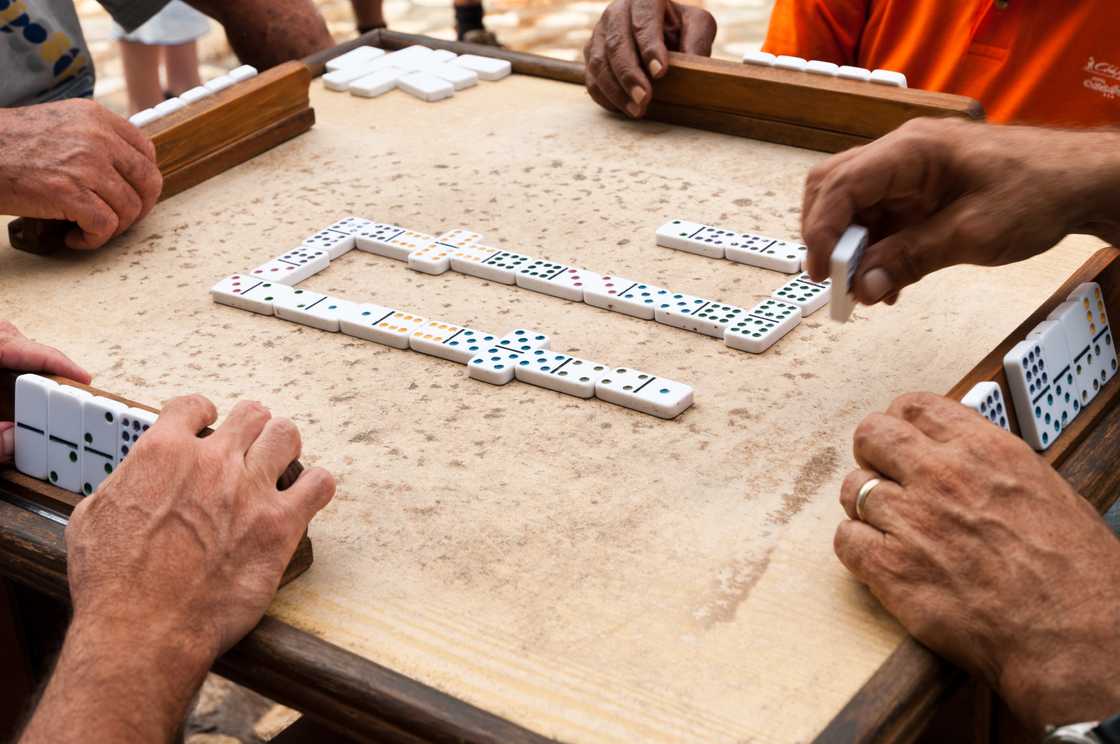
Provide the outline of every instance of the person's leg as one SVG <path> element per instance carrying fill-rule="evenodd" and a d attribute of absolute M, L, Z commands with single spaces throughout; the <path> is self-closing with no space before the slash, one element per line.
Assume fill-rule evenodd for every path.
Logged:
<path fill-rule="evenodd" d="M 360 34 L 372 30 L 386 27 L 386 23 L 383 15 L 382 0 L 351 0 L 357 29 Z"/>
<path fill-rule="evenodd" d="M 119 42 L 125 79 L 128 92 L 131 114 L 157 105 L 164 100 L 164 94 L 160 79 L 160 63 L 161 51 L 159 47 L 123 40 Z"/>
<path fill-rule="evenodd" d="M 164 46 L 163 52 L 167 81 L 167 89 L 175 96 L 201 84 L 197 48 L 197 44 L 194 40 L 183 44 Z"/>
<path fill-rule="evenodd" d="M 494 34 L 486 29 L 483 22 L 484 12 L 481 0 L 453 0 L 456 25 L 457 36 L 460 41 L 496 46 L 500 46 Z"/>

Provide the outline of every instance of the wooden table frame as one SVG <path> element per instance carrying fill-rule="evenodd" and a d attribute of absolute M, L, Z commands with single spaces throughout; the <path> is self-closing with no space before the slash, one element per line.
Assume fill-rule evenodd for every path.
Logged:
<path fill-rule="evenodd" d="M 538 744 L 551 740 L 275 619 L 266 617 L 251 633 L 215 663 L 215 672 L 302 712 L 309 721 L 348 737 L 404 744 L 424 742 L 469 742 L 481 744 Z M 816 738 L 820 744 L 918 740 L 944 700 L 965 684 L 967 677 L 912 640 L 904 642 Z M 20 497 L 6 480 L 0 479 L 0 574 L 56 601 L 61 608 L 68 601 L 64 525 L 12 503 Z M 1104 389 L 1045 457 L 1102 512 L 1120 492 L 1120 472 L 1107 466 L 1108 441 L 1120 435 L 1120 413 L 1116 406 L 1120 376 Z M 583 66 L 578 63 L 388 31 L 375 31 L 304 60 L 315 75 L 321 74 L 326 60 L 366 43 L 393 49 L 419 43 L 460 53 L 478 53 L 511 61 L 516 72 L 576 84 L 583 83 Z M 1059 290 L 947 394 L 957 399 L 978 380 L 1002 378 L 1002 355 L 1080 282 L 1096 280 L 1103 286 L 1113 318 L 1120 315 L 1120 250 L 1106 248 L 1093 256 Z M 18 628 L 13 632 L 5 584 L 0 580 L 0 659 L 8 659 L 6 642 L 19 638 Z M 11 689 L 28 695 L 26 675 L 0 681 L 0 697 Z M 979 729 L 988 730 L 988 722 L 979 722 Z"/>

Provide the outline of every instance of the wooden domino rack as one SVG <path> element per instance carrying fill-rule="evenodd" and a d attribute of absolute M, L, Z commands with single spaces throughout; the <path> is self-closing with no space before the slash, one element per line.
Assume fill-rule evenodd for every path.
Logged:
<path fill-rule="evenodd" d="M 540 391 L 507 402 L 422 361 L 243 315 L 218 317 L 205 291 L 234 262 L 247 268 L 267 243 L 280 251 L 319 225 L 352 212 L 403 224 L 478 227 L 515 246 L 538 239 L 543 254 L 585 265 L 658 280 L 686 276 L 692 290 L 737 301 L 774 284 L 745 268 L 654 248 L 653 229 L 683 201 L 732 217 L 728 226 L 793 237 L 803 174 L 827 150 L 868 140 L 914 115 L 976 115 L 968 104 L 937 105 L 918 91 L 817 87 L 847 114 L 813 120 L 796 109 L 815 100 L 802 76 L 720 65 L 722 98 L 687 102 L 673 71 L 662 99 L 677 123 L 631 122 L 598 110 L 582 89 L 583 67 L 578 64 L 383 30 L 304 61 L 318 75 L 327 59 L 362 43 L 396 49 L 415 44 L 508 59 L 517 75 L 437 104 L 421 104 L 396 91 L 366 103 L 310 85 L 319 123 L 314 137 L 297 139 L 179 197 L 115 243 L 113 253 L 52 262 L 10 252 L 0 258 L 0 292 L 12 298 L 15 323 L 71 353 L 105 360 L 102 385 L 156 387 L 163 369 L 207 369 L 192 381 L 211 397 L 232 400 L 252 387 L 298 420 L 308 447 L 344 479 L 335 503 L 313 521 L 318 563 L 283 589 L 259 626 L 219 661 L 217 671 L 305 714 L 302 727 L 319 727 L 318 740 L 512 743 L 806 741 L 822 742 L 1022 741 L 988 735 L 1003 723 L 989 693 L 901 633 L 831 556 L 836 486 L 849 464 L 850 432 L 861 416 L 911 388 L 961 393 L 979 379 L 1000 379 L 1002 352 L 1077 283 L 1097 279 L 1105 289 L 1112 319 L 1120 318 L 1118 251 L 1066 246 L 1034 268 L 938 272 L 888 312 L 862 308 L 842 331 L 825 321 L 806 323 L 784 347 L 759 358 L 725 351 L 692 334 L 637 332 L 636 321 L 474 282 L 420 281 L 404 268 L 352 257 L 369 275 L 323 274 L 332 291 L 375 290 L 393 303 L 426 292 L 425 305 L 488 327 L 537 319 L 562 343 L 583 343 L 591 356 L 617 344 L 620 356 L 655 367 L 674 357 L 699 374 L 698 404 L 672 425 L 556 402 Z M 1045 456 L 1099 509 L 1120 491 L 1105 454 L 1120 431 L 1115 380 Z M 52 595 L 65 616 L 64 548 L 62 526 L 0 500 L 0 573 Z M 36 312 L 35 297 L 65 291 L 91 327 L 132 327 L 114 354 L 72 330 L 73 321 Z M 813 436 L 792 465 L 767 449 L 770 440 L 799 427 Z M 763 83 L 787 102 L 752 101 L 753 113 L 730 113 L 727 89 L 747 97 Z M 189 249 L 221 254 L 211 262 L 185 258 L 170 229 L 194 214 Z M 207 224 L 209 204 L 236 201 L 248 188 L 260 191 L 252 208 L 226 210 L 220 225 Z M 527 458 L 531 478 L 482 457 L 483 450 Z M 936 733 L 967 702 L 970 735 Z M 449 452 L 468 463 L 447 483 L 434 476 Z M 964 301 L 960 317 L 934 311 L 938 292 Z M 745 162 L 753 168 L 739 185 L 726 176 Z M 0 580 L 0 657 L 3 653 L 4 582 Z M 661 199 L 666 212 L 636 214 Z M 902 344 L 918 362 L 899 363 Z M 317 157 L 334 168 L 305 169 Z M 559 446 L 576 432 L 579 448 Z"/>
<path fill-rule="evenodd" d="M 254 77 L 218 92 L 141 128 L 155 145 L 157 162 L 164 179 L 161 200 L 175 195 L 244 162 L 277 145 L 309 130 L 315 123 L 315 113 L 309 103 L 310 70 L 302 62 L 292 61 L 271 68 Z M 32 253 L 49 253 L 59 249 L 66 234 L 73 225 L 64 221 L 21 218 L 9 223 L 9 239 L 12 247 Z"/>

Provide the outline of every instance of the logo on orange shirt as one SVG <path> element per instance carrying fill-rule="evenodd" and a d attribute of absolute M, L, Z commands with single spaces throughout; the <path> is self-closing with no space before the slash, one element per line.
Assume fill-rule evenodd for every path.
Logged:
<path fill-rule="evenodd" d="M 1094 57 L 1090 56 L 1084 70 L 1091 73 L 1092 77 L 1086 78 L 1083 82 L 1084 87 L 1097 92 L 1109 99 L 1120 97 L 1120 83 L 1110 83 L 1106 77 L 1120 82 L 1120 66 L 1103 61 L 1097 62 Z"/>

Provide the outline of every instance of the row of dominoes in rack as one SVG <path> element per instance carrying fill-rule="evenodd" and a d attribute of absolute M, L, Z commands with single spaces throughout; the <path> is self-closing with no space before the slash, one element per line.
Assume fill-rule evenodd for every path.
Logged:
<path fill-rule="evenodd" d="M 445 50 L 433 50 L 418 44 L 390 53 L 373 46 L 358 47 L 328 62 L 326 66 L 328 71 L 323 77 L 324 87 L 334 91 L 348 91 L 355 96 L 369 98 L 376 97 L 398 88 L 422 100 L 432 102 L 451 97 L 457 91 L 476 85 L 480 79 L 491 81 L 499 80 L 511 74 L 512 66 L 508 61 L 468 54 L 461 55 Z"/>
<path fill-rule="evenodd" d="M 605 274 L 482 244 L 482 236 L 464 229 L 454 230 L 437 237 L 395 226 L 349 216 L 310 237 L 298 248 L 248 272 L 258 278 L 294 285 L 326 267 L 329 261 L 354 248 L 403 262 L 416 271 L 438 275 L 450 270 L 600 308 L 722 339 L 729 347 L 755 354 L 766 350 L 830 299 L 830 280 L 818 284 L 802 273 L 754 307 L 744 308 L 623 277 Z M 804 246 L 782 247 L 781 258 L 792 250 L 792 263 L 782 264 L 782 271 L 799 271 Z M 757 254 L 771 261 L 769 248 Z"/>
<path fill-rule="evenodd" d="M 1078 286 L 1075 290 L 1004 357 L 1004 368 L 1022 438 L 1036 450 L 1046 450 L 1116 374 L 1117 360 L 1102 291 L 1097 283 L 1086 283 Z M 1004 429 L 1009 429 L 1005 399 L 997 382 L 978 383 L 961 401 Z"/>
<path fill-rule="evenodd" d="M 213 95 L 218 92 L 257 75 L 257 69 L 249 65 L 242 65 L 201 85 L 190 89 L 178 96 L 167 99 L 156 106 L 138 112 L 130 117 L 129 121 L 136 126 L 141 127 L 158 120 L 172 113 Z"/>
<path fill-rule="evenodd" d="M 743 63 L 838 78 L 903 88 L 907 87 L 907 80 L 904 74 L 900 72 L 882 69 L 871 70 L 857 66 L 843 65 L 821 60 L 807 60 L 800 57 L 788 55 L 775 55 L 760 51 L 747 51 L 742 58 Z"/>
<path fill-rule="evenodd" d="M 503 336 L 439 320 L 426 318 L 412 312 L 369 303 L 358 303 L 254 277 L 250 274 L 236 274 L 219 281 L 210 291 L 215 302 L 328 331 L 337 332 L 399 349 L 407 349 L 466 365 L 470 377 L 495 385 L 504 385 L 516 380 L 584 399 L 594 397 L 661 418 L 673 418 L 692 405 L 693 393 L 691 386 L 637 370 L 621 368 L 549 350 L 549 336 L 521 328 Z"/>
<path fill-rule="evenodd" d="M 20 472 L 76 493 L 91 494 L 126 457 L 139 439 L 157 419 L 156 414 L 146 410 L 130 407 L 111 399 L 94 395 L 82 389 L 57 383 L 51 379 L 32 374 L 23 374 L 16 379 L 14 408 L 15 430 L 15 465 Z"/>

